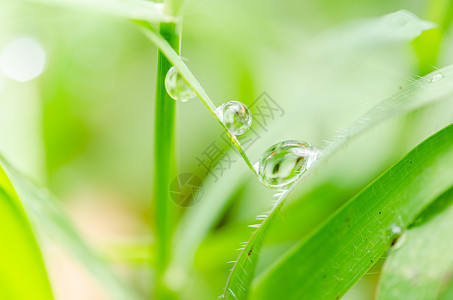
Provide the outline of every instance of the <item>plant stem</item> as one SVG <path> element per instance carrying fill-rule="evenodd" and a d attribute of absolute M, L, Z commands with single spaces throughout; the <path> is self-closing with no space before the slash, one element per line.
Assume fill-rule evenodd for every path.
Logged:
<path fill-rule="evenodd" d="M 158 56 L 155 116 L 155 129 L 154 180 L 154 208 L 155 230 L 157 249 L 156 273 L 157 278 L 156 287 L 156 299 L 161 299 L 165 298 L 165 286 L 163 283 L 163 277 L 168 265 L 171 245 L 171 239 L 175 225 L 176 207 L 171 201 L 169 191 L 171 180 L 176 176 L 175 149 L 175 119 L 176 101 L 171 98 L 167 93 L 165 87 L 165 77 L 169 69 L 172 65 L 163 54 L 160 50 Z M 180 36 L 177 32 L 178 27 L 176 23 L 161 23 L 159 31 L 161 35 L 171 46 L 179 54 L 179 40 Z"/>

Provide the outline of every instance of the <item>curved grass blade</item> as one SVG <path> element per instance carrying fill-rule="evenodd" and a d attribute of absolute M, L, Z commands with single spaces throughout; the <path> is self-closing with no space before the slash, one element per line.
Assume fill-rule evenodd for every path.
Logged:
<path fill-rule="evenodd" d="M 173 65 L 192 88 L 200 99 L 210 112 L 216 119 L 227 134 L 229 138 L 244 160 L 251 171 L 256 174 L 256 171 L 236 137 L 230 133 L 217 114 L 215 105 L 209 97 L 201 85 L 185 64 L 177 53 L 163 37 L 148 23 L 136 21 L 137 23 L 144 34 L 148 38 L 154 43 Z"/>
<path fill-rule="evenodd" d="M 74 227 L 66 214 L 59 205 L 57 200 L 46 190 L 42 188 L 38 188 L 13 168 L 4 158 L 0 156 L 0 163 L 5 169 L 14 184 L 33 225 L 40 230 L 42 234 L 49 237 L 57 243 L 61 245 L 93 276 L 111 297 L 111 299 L 126 300 L 142 299 L 135 291 L 114 274 L 113 270 L 89 247 Z M 37 299 L 32 297 L 30 299 Z"/>
<path fill-rule="evenodd" d="M 215 106 L 199 83 L 181 59 L 161 37 L 156 32 L 149 24 L 139 23 L 147 37 L 154 42 L 173 64 L 176 68 L 196 92 L 202 101 L 209 110 L 216 118 L 227 133 L 228 132 L 220 120 L 215 112 Z M 410 110 L 420 106 L 422 101 L 415 101 L 413 108 L 407 103 L 403 106 L 397 104 L 393 111 L 390 109 L 394 99 L 390 99 L 389 103 L 385 103 L 369 115 L 371 122 L 368 122 L 365 118 L 358 121 L 351 129 L 349 133 L 352 136 L 359 133 L 368 127 L 378 122 L 391 116 L 386 110 L 390 110 L 395 114 L 401 113 L 406 110 Z M 411 31 L 411 34 L 415 37 L 424 30 L 432 28 L 432 24 L 411 17 L 410 26 L 407 26 L 408 13 L 393 14 L 395 18 L 402 14 L 406 21 L 401 23 L 403 27 L 406 26 L 406 29 Z M 249 160 L 235 137 L 229 134 L 230 138 L 250 168 L 255 172 Z M 333 153 L 336 145 L 338 147 L 345 143 L 346 139 L 330 146 Z M 239 260 L 244 260 L 245 256 L 246 250 L 251 251 L 247 246 L 242 253 Z M 260 237 L 259 234 L 263 231 L 265 226 L 260 230 L 258 230 L 257 241 Z M 385 113 L 377 111 L 382 108 Z M 420 21 L 420 26 L 417 25 L 417 20 Z M 413 84 L 412 89 L 418 87 Z M 411 92 L 410 88 L 404 92 Z M 227 285 L 226 291 L 230 289 Z M 258 253 L 259 248 L 255 247 Z M 402 112 L 397 109 L 402 108 Z M 285 198 L 282 195 L 281 199 Z M 252 267 L 254 270 L 254 263 Z"/>
<path fill-rule="evenodd" d="M 97 12 L 133 20 L 142 20 L 155 23 L 174 21 L 174 18 L 164 13 L 159 4 L 150 1 L 138 0 L 128 0 L 124 1 L 120 0 L 21 0 L 25 1 L 37 3 L 45 5 L 70 9 L 78 9 Z"/>
<path fill-rule="evenodd" d="M 0 239 L 0 299 L 15 299 L 19 300 L 38 299 L 48 300 L 53 299 L 52 293 L 41 253 L 28 220 L 14 189 L 8 177 L 0 165 L 0 226 L 1 230 Z"/>
<path fill-rule="evenodd" d="M 185 3 L 185 1 L 183 0 L 165 0 L 164 3 L 164 11 L 168 13 L 168 14 L 172 16 L 176 16 L 180 15 Z"/>
<path fill-rule="evenodd" d="M 404 89 L 375 107 L 355 122 L 323 150 L 321 155 L 306 174 L 299 179 L 299 183 L 307 176 L 313 173 L 330 159 L 334 153 L 343 148 L 345 148 L 350 140 L 383 121 L 409 112 L 428 104 L 443 100 L 447 97 L 453 95 L 453 66 L 449 66 L 432 73 L 413 83 Z M 255 242 L 263 239 L 267 233 L 267 229 L 281 209 L 286 200 L 289 195 L 293 194 L 298 187 L 297 182 L 291 189 L 282 194 L 277 202 L 259 228 L 253 234 L 243 251 L 241 252 L 237 261 L 243 264 L 235 264 L 227 282 L 223 297 L 234 299 L 244 297 L 247 295 L 250 284 L 253 279 L 247 275 L 253 273 L 257 263 L 257 259 L 245 259 L 251 248 L 257 255 L 261 249 Z M 438 81 L 432 81 L 437 74 L 441 74 L 443 79 Z M 236 279 L 241 277 L 241 281 Z"/>
<path fill-rule="evenodd" d="M 392 299 L 438 299 L 444 282 L 453 271 L 453 242 L 451 230 L 453 226 L 453 189 L 450 189 L 429 206 L 402 237 L 398 243 L 399 247 L 395 247 L 391 252 L 384 265 L 377 299 L 383 300 Z"/>
<path fill-rule="evenodd" d="M 439 195 L 453 186 L 453 125 L 450 125 L 432 136 L 416 147 L 395 165 L 351 200 L 307 239 L 301 241 L 272 266 L 257 281 L 251 298 L 262 299 L 274 299 L 283 295 L 288 299 L 338 299 L 363 276 L 366 272 L 384 253 L 388 248 L 395 244 L 402 230 L 412 223 L 416 216 Z"/>
<path fill-rule="evenodd" d="M 216 112 L 216 107 L 201 85 L 185 64 L 180 57 L 157 31 L 148 23 L 138 21 L 135 23 L 139 24 L 142 31 L 165 55 L 168 59 L 180 73 L 196 93 L 200 99 L 219 123 L 228 135 L 233 144 L 239 152 L 249 168 L 256 174 L 256 171 L 236 137 L 230 133 L 220 119 Z M 411 13 L 404 11 L 400 11 L 386 16 L 387 20 L 377 23 L 378 26 L 385 27 L 385 29 L 379 28 L 383 31 L 394 32 L 389 28 L 396 29 L 397 26 L 399 39 L 407 39 L 411 37 L 416 37 L 424 31 L 435 27 L 432 23 L 421 20 Z"/>

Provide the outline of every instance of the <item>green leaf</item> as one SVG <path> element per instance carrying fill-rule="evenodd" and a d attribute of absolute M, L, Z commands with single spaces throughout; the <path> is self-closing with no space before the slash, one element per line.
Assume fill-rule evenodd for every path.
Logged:
<path fill-rule="evenodd" d="M 175 124 L 176 102 L 168 94 L 165 87 L 165 80 L 167 73 L 171 67 L 171 63 L 166 58 L 160 50 L 158 56 L 157 79 L 156 87 L 155 110 L 154 175 L 153 196 L 156 244 L 157 248 L 156 271 L 156 277 L 157 281 L 155 291 L 156 298 L 168 299 L 166 288 L 162 281 L 170 259 L 171 249 L 171 241 L 174 230 L 177 212 L 177 208 L 175 204 L 172 200 L 169 193 L 169 187 L 176 174 L 175 134 Z M 159 32 L 171 46 L 175 51 L 179 51 L 180 45 L 180 38 L 179 25 L 175 23 L 165 23 L 160 25 Z"/>
<path fill-rule="evenodd" d="M 169 15 L 173 16 L 177 16 L 180 14 L 185 2 L 184 0 L 165 0 L 164 3 L 164 9 Z"/>
<path fill-rule="evenodd" d="M 446 33 L 451 25 L 451 19 L 453 15 L 453 1 L 449 0 L 431 0 L 427 10 L 427 19 L 440 25 L 439 27 L 425 32 L 423 34 L 413 41 L 413 46 L 418 59 L 418 71 L 419 75 L 424 75 L 430 72 L 434 67 L 438 66 L 438 59 L 442 49 L 441 46 Z"/>
<path fill-rule="evenodd" d="M 395 244 L 402 230 L 410 224 L 420 212 L 438 196 L 453 185 L 453 125 L 450 125 L 429 138 L 415 148 L 395 165 L 350 201 L 308 238 L 301 241 L 272 266 L 257 280 L 252 298 L 261 299 L 272 299 L 284 295 L 286 299 L 332 299 L 341 298 L 385 252 L 388 248 Z"/>
<path fill-rule="evenodd" d="M 174 264 L 179 271 L 174 271 L 180 274 L 181 267 L 186 264 L 203 238 L 215 221 L 219 219 L 219 214 L 223 211 L 229 198 L 230 193 L 223 194 L 213 190 L 214 198 L 206 197 L 206 201 L 198 206 L 195 212 L 189 212 L 181 224 L 178 236 L 180 237 L 177 243 L 178 245 L 175 251 L 177 260 Z M 363 30 L 359 31 L 361 39 L 355 40 L 358 45 L 364 36 L 373 40 L 374 44 L 386 44 L 390 42 L 403 41 L 409 40 L 419 35 L 422 31 L 433 27 L 433 24 L 419 19 L 410 12 L 400 11 L 381 18 L 375 19 L 368 22 L 364 22 L 368 29 L 372 29 L 372 34 Z M 142 27 L 144 34 L 157 45 L 196 92 L 209 111 L 214 115 L 224 128 L 214 111 L 216 107 L 204 90 L 185 64 L 178 55 L 162 37 L 157 34 L 156 30 L 147 24 L 139 23 Z M 251 164 L 235 138 L 230 136 L 234 144 L 239 151 L 249 167 L 251 168 Z M 343 34 L 343 39 L 350 39 L 357 35 L 357 30 L 343 29 L 347 34 Z M 331 49 L 332 44 L 327 47 L 321 43 L 320 48 L 326 48 Z M 231 184 L 228 184 L 230 191 L 234 190 Z M 237 180 L 230 180 L 234 182 L 240 182 Z M 220 183 L 215 186 L 223 186 Z M 220 193 L 222 199 L 218 199 Z M 339 44 L 350 44 L 343 42 Z M 206 215 L 211 216 L 206 219 Z M 243 255 L 242 259 L 247 258 Z"/>
<path fill-rule="evenodd" d="M 25 213 L 9 179 L 2 167 L 0 165 L 0 226 L 1 230 L 0 247 L 0 299 L 7 299 L 27 300 L 32 299 L 53 299 L 52 293 L 41 253 L 32 230 Z"/>
<path fill-rule="evenodd" d="M 336 140 L 323 150 L 322 154 L 318 160 L 313 165 L 309 171 L 300 178 L 299 182 L 303 182 L 306 177 L 315 173 L 332 158 L 337 151 L 348 146 L 351 140 L 382 121 L 407 113 L 430 103 L 442 100 L 453 94 L 453 88 L 451 84 L 453 80 L 453 67 L 448 67 L 438 71 L 438 73 L 430 74 L 413 83 L 404 89 L 375 107 L 355 122 L 339 136 Z M 257 263 L 257 256 L 261 248 L 259 243 L 268 233 L 267 228 L 275 222 L 276 217 L 281 210 L 284 204 L 295 203 L 301 198 L 293 197 L 297 190 L 306 188 L 306 185 L 295 184 L 291 190 L 285 192 L 280 198 L 277 203 L 259 227 L 240 254 L 238 260 L 239 264 L 235 265 L 229 277 L 224 293 L 225 298 L 238 298 L 246 296 L 248 292 L 250 284 L 253 278 L 247 274 L 253 274 Z M 442 80 L 432 82 L 432 79 L 434 74 L 442 74 Z M 289 208 L 285 213 L 286 218 L 292 218 L 292 212 Z M 255 255 L 251 257 L 247 257 L 251 250 Z M 292 198 L 286 199 L 288 195 L 292 195 Z"/>
<path fill-rule="evenodd" d="M 127 0 L 123 1 L 119 0 L 22 0 L 46 5 L 71 9 L 78 9 L 97 12 L 118 17 L 134 20 L 142 20 L 155 23 L 164 22 L 170 22 L 174 20 L 174 18 L 165 14 L 159 6 L 160 4 L 149 1 L 137 0 Z"/>
<path fill-rule="evenodd" d="M 408 12 L 401 11 L 389 15 L 370 25 L 371 27 L 376 29 L 377 35 L 385 35 L 385 32 L 395 34 L 389 39 L 393 41 L 402 40 L 408 40 L 415 37 L 425 30 L 433 27 L 433 24 L 419 19 Z M 177 54 L 163 38 L 157 34 L 156 30 L 147 24 L 139 23 L 142 27 L 144 34 L 157 45 L 194 90 L 208 109 L 216 118 L 222 127 L 225 127 L 220 121 L 215 112 L 216 107 L 200 84 Z M 261 235 L 269 222 L 264 222 L 262 228 L 252 237 L 251 241 L 241 253 L 238 261 L 244 263 L 240 264 L 241 268 L 234 266 L 233 271 L 229 278 L 225 292 L 230 291 L 231 296 L 242 293 L 239 286 L 248 286 L 252 277 L 249 275 L 255 271 L 256 260 L 250 259 L 247 254 L 260 251 L 257 243 L 261 240 Z M 405 105 L 391 109 L 392 101 L 388 104 L 384 104 L 351 127 L 350 136 L 357 134 L 368 127 L 394 114 L 402 113 L 398 109 L 407 110 L 413 109 L 420 105 L 420 101 L 415 101 L 415 106 L 413 107 L 406 101 Z M 236 138 L 230 135 L 234 145 L 241 154 L 248 166 L 253 169 L 248 157 L 242 149 Z M 189 253 L 193 253 L 193 247 L 201 240 L 197 237 L 193 243 L 187 243 L 192 246 L 188 249 Z M 202 222 L 203 226 L 203 232 L 207 232 L 207 222 Z M 404 91 L 411 93 L 411 88 L 416 89 L 418 85 L 414 85 Z M 221 212 L 225 205 L 214 205 L 220 209 L 216 210 Z M 346 143 L 348 139 L 344 139 L 342 143 L 337 143 L 336 147 Z M 335 145 L 330 147 L 333 153 L 335 149 Z M 382 41 L 386 42 L 389 40 L 383 37 Z M 273 215 L 279 210 L 276 208 Z M 211 221 L 216 219 L 215 214 Z M 247 267 L 249 261 L 250 263 L 250 268 Z M 366 118 L 370 117 L 370 123 Z M 248 271 L 241 271 L 246 268 Z"/>
<path fill-rule="evenodd" d="M 153 42 L 178 71 L 195 92 L 208 110 L 214 117 L 227 134 L 229 138 L 242 157 L 249 168 L 252 172 L 257 173 L 241 145 L 236 137 L 230 133 L 217 114 L 216 110 L 216 106 L 204 89 L 183 61 L 179 55 L 163 37 L 148 23 L 136 21 L 144 35 Z"/>
<path fill-rule="evenodd" d="M 29 216 L 31 221 L 35 228 L 39 229 L 39 233 L 50 238 L 57 243 L 61 245 L 96 279 L 112 299 L 124 300 L 129 299 L 140 299 L 136 292 L 122 280 L 114 274 L 113 270 L 90 248 L 77 231 L 66 214 L 60 206 L 56 198 L 44 188 L 39 188 L 14 169 L 4 158 L 0 156 L 0 163 L 4 167 L 15 186 L 25 209 Z M 38 299 L 36 298 L 26 298 L 29 299 Z"/>
<path fill-rule="evenodd" d="M 398 247 L 394 247 L 384 265 L 377 299 L 430 299 L 438 299 L 444 282 L 453 271 L 453 240 L 451 231 L 453 227 L 453 189 L 450 189 L 429 206 L 416 221 L 407 232 L 405 232 L 398 243 Z"/>

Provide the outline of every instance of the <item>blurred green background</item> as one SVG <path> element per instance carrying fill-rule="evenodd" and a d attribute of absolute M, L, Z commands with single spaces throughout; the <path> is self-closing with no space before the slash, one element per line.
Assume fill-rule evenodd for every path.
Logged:
<path fill-rule="evenodd" d="M 21 171 L 52 190 L 58 197 L 90 244 L 108 257 L 120 272 L 144 294 L 148 293 L 154 277 L 148 266 L 152 259 L 146 249 L 153 241 L 151 202 L 153 159 L 153 135 L 157 50 L 131 22 L 80 9 L 51 8 L 38 3 L 12 0 L 0 0 L 0 152 Z M 336 134 L 376 104 L 400 90 L 420 74 L 419 63 L 411 41 L 414 36 L 401 36 L 384 26 L 378 26 L 382 16 L 404 8 L 421 18 L 428 18 L 429 1 L 389 0 L 380 1 L 332 0 L 310 1 L 233 0 L 229 1 L 190 0 L 184 14 L 181 55 L 217 106 L 233 99 L 250 105 L 265 91 L 285 112 L 284 117 L 277 116 L 264 128 L 252 125 L 261 137 L 247 151 L 253 161 L 271 144 L 286 139 L 304 140 L 321 149 Z M 200 203 L 192 207 L 179 209 L 182 216 L 193 212 L 206 201 L 211 201 L 209 190 L 229 191 L 231 195 L 226 210 L 195 254 L 194 272 L 190 279 L 176 272 L 170 274 L 177 290 L 179 280 L 187 288 L 181 297 L 185 299 L 212 299 L 221 293 L 230 267 L 226 262 L 236 259 L 239 242 L 246 241 L 252 231 L 246 225 L 253 223 L 255 216 L 269 209 L 273 192 L 261 186 L 238 157 L 229 170 L 215 183 L 198 165 L 197 159 L 213 141 L 227 150 L 229 146 L 220 139 L 221 129 L 199 99 L 177 105 L 177 152 L 179 172 L 193 172 L 209 182 Z M 406 145 L 382 152 L 376 151 L 375 161 L 366 155 L 381 145 L 390 145 L 401 135 L 396 129 L 379 136 L 387 141 L 364 142 L 360 152 L 354 154 L 355 167 L 337 166 L 332 168 L 318 191 L 326 200 L 317 207 L 304 208 L 306 220 L 316 220 L 318 213 L 333 210 L 376 175 L 387 168 L 395 158 L 411 146 L 410 137 Z M 83 269 L 71 260 L 62 249 L 43 238 L 41 244 L 57 299 L 108 299 L 107 295 L 92 280 Z M 379 266 L 364 277 L 344 299 L 372 299 Z M 257 272 L 291 244 L 290 231 L 289 238 L 275 237 L 264 249 Z M 450 64 L 453 58 L 451 31 L 444 35 L 435 68 Z M 10 74 L 11 65 L 22 73 Z M 363 164 L 368 165 L 365 171 L 356 170 Z M 427 133 L 421 129 L 416 135 L 423 136 Z M 445 109 L 440 106 L 432 115 Z"/>

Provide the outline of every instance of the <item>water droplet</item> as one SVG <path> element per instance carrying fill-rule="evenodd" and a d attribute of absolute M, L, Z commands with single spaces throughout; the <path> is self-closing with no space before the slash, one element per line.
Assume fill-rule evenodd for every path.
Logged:
<path fill-rule="evenodd" d="M 443 79 L 444 75 L 441 73 L 435 73 L 437 74 L 433 74 L 431 78 L 430 82 L 435 82 L 440 80 Z"/>
<path fill-rule="evenodd" d="M 391 230 L 394 235 L 398 235 L 401 234 L 402 230 L 401 227 L 395 224 L 392 224 L 391 226 Z"/>
<path fill-rule="evenodd" d="M 390 227 L 390 234 L 391 246 L 395 249 L 397 249 L 401 247 L 401 246 L 404 242 L 405 235 L 403 232 L 403 231 L 402 227 L 396 224 L 392 224 Z"/>
<path fill-rule="evenodd" d="M 246 105 L 240 102 L 236 101 L 231 101 L 224 104 L 217 108 L 217 113 L 222 121 L 230 132 L 234 135 L 240 135 L 244 133 L 251 127 L 252 121 L 252 116 L 250 111 Z"/>
<path fill-rule="evenodd" d="M 168 72 L 165 79 L 165 84 L 166 90 L 169 96 L 175 100 L 182 102 L 188 101 L 196 97 L 196 93 L 189 85 L 177 70 L 173 67 L 171 67 Z"/>
<path fill-rule="evenodd" d="M 269 187 L 277 189 L 281 189 L 286 187 L 297 180 L 310 166 L 317 158 L 319 154 L 318 150 L 311 147 L 309 143 L 293 140 L 288 140 L 282 142 L 276 143 L 265 151 L 255 166 L 260 180 Z"/>

